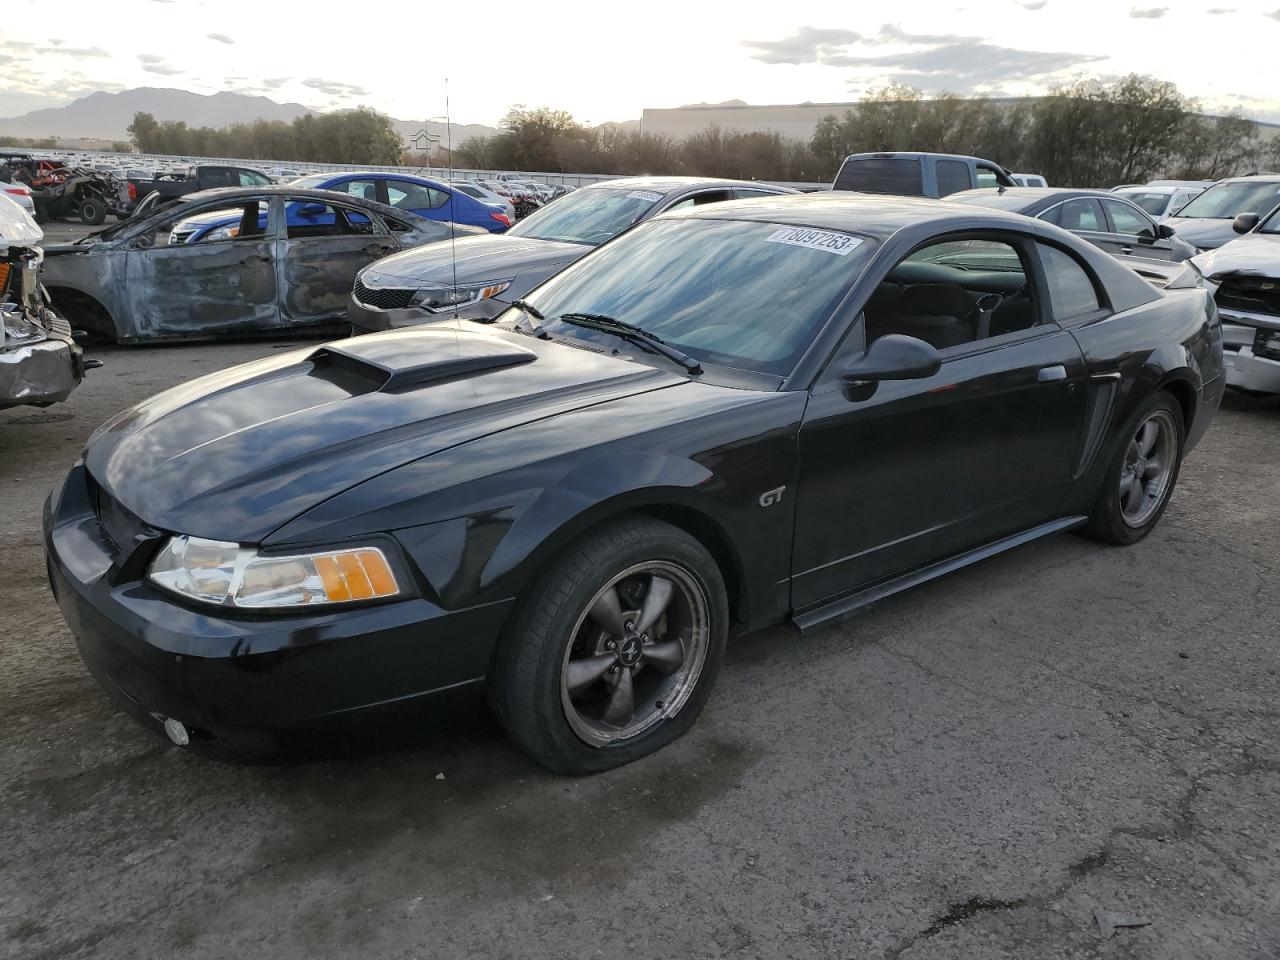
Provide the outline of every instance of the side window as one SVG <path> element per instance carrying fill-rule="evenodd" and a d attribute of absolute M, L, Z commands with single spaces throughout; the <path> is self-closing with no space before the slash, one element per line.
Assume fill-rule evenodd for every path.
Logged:
<path fill-rule="evenodd" d="M 160 247 L 184 244 L 198 244 L 257 239 L 266 233 L 267 217 L 267 203 L 254 200 L 241 203 L 202 208 L 198 213 L 181 212 L 161 220 L 149 231 L 134 239 L 133 244 L 137 248 Z"/>
<path fill-rule="evenodd" d="M 250 170 L 239 170 L 237 179 L 240 186 L 250 187 L 255 186 L 268 186 L 272 184 L 272 181 L 264 175 Z"/>
<path fill-rule="evenodd" d="M 205 168 L 198 177 L 202 187 L 208 188 L 240 185 L 234 170 L 227 168 Z"/>
<path fill-rule="evenodd" d="M 377 201 L 377 183 L 371 179 L 354 179 L 344 183 L 338 184 L 329 189 L 351 196 L 371 201 Z"/>
<path fill-rule="evenodd" d="M 733 198 L 730 190 L 717 190 L 705 191 L 683 199 L 668 207 L 664 208 L 663 212 L 687 209 L 697 206 L 726 201 Z"/>
<path fill-rule="evenodd" d="M 1107 211 L 1114 229 L 1116 233 L 1150 238 L 1154 238 L 1155 233 L 1151 223 L 1126 204 L 1115 200 L 1106 199 L 1102 201 Z"/>
<path fill-rule="evenodd" d="M 1033 327 L 1038 319 L 1035 300 L 1019 250 L 1008 242 L 985 239 L 947 240 L 917 249 L 893 268 L 873 293 L 864 308 L 867 343 L 894 332 L 923 340 L 942 350 Z"/>
<path fill-rule="evenodd" d="M 960 191 L 969 189 L 971 185 L 969 170 L 967 163 L 957 160 L 939 159 L 936 164 L 936 173 L 939 197 L 944 197 Z M 980 186 L 987 185 L 980 182 Z"/>
<path fill-rule="evenodd" d="M 1106 232 L 1107 228 L 1101 207 L 1095 198 L 1081 198 L 1066 201 L 1057 208 L 1057 218 L 1056 223 L 1064 229 L 1071 231 L 1085 231 Z"/>
<path fill-rule="evenodd" d="M 296 239 L 323 237 L 361 236 L 372 233 L 372 223 L 365 214 L 344 207 L 312 200 L 289 203 L 286 210 L 287 238 L 291 240 Z"/>
<path fill-rule="evenodd" d="M 734 192 L 736 198 L 740 199 L 751 198 L 757 198 L 769 196 L 777 196 L 775 192 L 760 189 L 744 188 L 736 188 Z"/>
<path fill-rule="evenodd" d="M 447 192 L 409 181 L 389 180 L 387 184 L 388 203 L 393 206 L 409 210 L 432 209 L 442 207 L 449 202 L 450 196 Z"/>
<path fill-rule="evenodd" d="M 1101 307 L 1096 290 L 1088 273 L 1072 256 L 1055 247 L 1040 243 L 1038 247 L 1047 282 L 1053 318 L 1059 322 L 1096 311 Z"/>
<path fill-rule="evenodd" d="M 980 188 L 996 187 L 1000 185 L 1001 181 L 1000 176 L 994 168 L 988 165 L 979 162 L 976 166 L 976 186 Z"/>

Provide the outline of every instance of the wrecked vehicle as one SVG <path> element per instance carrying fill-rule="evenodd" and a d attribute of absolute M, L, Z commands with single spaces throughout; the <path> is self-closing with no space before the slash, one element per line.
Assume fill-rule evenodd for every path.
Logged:
<path fill-rule="evenodd" d="M 1193 262 L 1202 273 L 1219 286 L 1215 298 L 1222 322 L 1227 386 L 1240 392 L 1251 394 L 1280 394 L 1280 210 L 1275 210 L 1264 221 L 1255 213 L 1241 214 L 1233 223 L 1236 232 L 1242 236 L 1196 258 Z"/>
<path fill-rule="evenodd" d="M 1 178 L 26 185 L 30 189 L 37 223 L 77 215 L 85 225 L 96 226 L 104 222 L 109 213 L 121 218 L 127 216 L 132 203 L 129 183 L 109 173 L 85 167 L 69 167 L 60 162 L 10 154 L 4 158 L 8 174 Z"/>
<path fill-rule="evenodd" d="M 1159 290 L 1083 239 L 1045 222 L 977 207 L 845 193 L 768 197 L 692 208 L 644 221 L 550 278 L 488 325 L 461 320 L 344 340 L 270 357 L 162 393 L 105 422 L 44 507 L 44 534 L 52 590 L 93 676 L 140 723 L 195 751 L 259 755 L 374 721 L 429 728 L 432 715 L 486 702 L 529 755 L 554 770 L 581 774 L 617 767 L 664 747 L 689 730 L 711 694 L 729 633 L 786 624 L 807 632 L 880 599 L 1067 528 L 1115 545 L 1135 545 L 1161 521 L 1184 456 L 1206 434 L 1222 394 L 1222 350 L 1212 296 L 1190 266 L 1185 283 Z"/>
<path fill-rule="evenodd" d="M 73 339 L 70 326 L 50 308 L 39 280 L 42 231 L 27 213 L 10 200 L 0 195 L 0 408 L 31 404 L 42 406 L 64 400 L 81 381 L 86 366 L 81 350 Z"/>
<path fill-rule="evenodd" d="M 253 189 L 232 188 L 192 193 L 148 216 L 134 218 L 69 244 L 50 245 L 45 248 L 45 284 L 55 305 L 75 325 L 104 340 L 125 343 L 163 339 L 206 339 L 245 333 L 284 330 L 336 330 L 345 323 L 347 300 L 357 271 L 369 263 L 397 251 L 450 238 L 454 229 L 459 235 L 485 232 L 430 220 L 378 203 L 318 190 L 270 187 Z M 176 228 L 182 221 L 202 214 L 225 215 L 229 224 L 190 245 Z M 297 209 L 297 216 L 285 217 L 288 205 Z"/>

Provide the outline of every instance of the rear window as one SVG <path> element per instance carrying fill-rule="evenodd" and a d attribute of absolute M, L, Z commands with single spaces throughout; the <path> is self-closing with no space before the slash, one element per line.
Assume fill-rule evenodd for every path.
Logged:
<path fill-rule="evenodd" d="M 911 196 L 923 196 L 922 166 L 919 159 L 888 158 L 847 159 L 837 175 L 833 188 L 839 190 L 847 190 L 880 194 Z"/>
<path fill-rule="evenodd" d="M 1138 206 L 1151 216 L 1157 217 L 1162 215 L 1169 199 L 1167 194 L 1156 192 L 1122 191 L 1117 191 L 1118 194 Z"/>

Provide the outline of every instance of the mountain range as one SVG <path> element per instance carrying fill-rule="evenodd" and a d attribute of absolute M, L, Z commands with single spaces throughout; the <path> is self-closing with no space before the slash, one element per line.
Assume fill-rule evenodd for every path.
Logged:
<path fill-rule="evenodd" d="M 226 92 L 207 95 L 169 88 L 141 87 L 113 93 L 95 92 L 59 107 L 39 109 L 16 117 L 0 118 L 0 134 L 25 138 L 77 138 L 118 141 L 128 141 L 127 129 L 137 112 L 148 112 L 158 120 L 182 120 L 192 127 L 221 127 L 234 123 L 264 119 L 288 122 L 303 114 L 319 112 L 295 102 L 280 103 L 265 97 Z M 405 141 L 424 128 L 433 136 L 447 137 L 446 124 L 411 120 L 392 120 Z M 491 136 L 499 132 L 496 128 L 478 124 L 453 124 L 451 134 L 455 145 L 472 136 Z"/>

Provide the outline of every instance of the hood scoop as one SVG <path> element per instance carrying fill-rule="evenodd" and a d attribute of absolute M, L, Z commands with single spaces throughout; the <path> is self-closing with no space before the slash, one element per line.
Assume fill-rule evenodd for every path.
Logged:
<path fill-rule="evenodd" d="M 394 392 L 449 379 L 477 374 L 533 361 L 537 355 L 532 351 L 499 338 L 479 333 L 460 331 L 449 327 L 366 335 L 321 346 L 306 358 L 314 365 L 309 375 L 327 380 L 355 395 L 373 392 Z"/>

